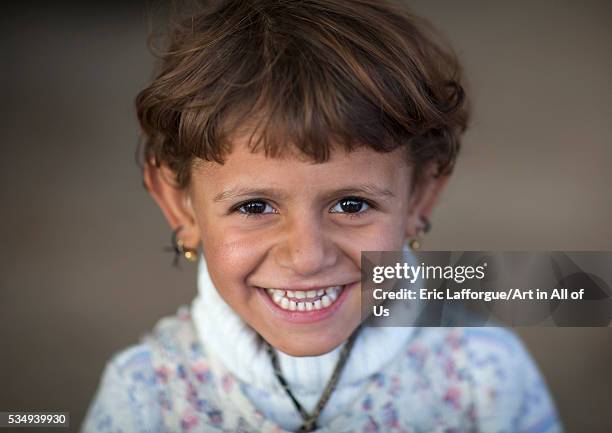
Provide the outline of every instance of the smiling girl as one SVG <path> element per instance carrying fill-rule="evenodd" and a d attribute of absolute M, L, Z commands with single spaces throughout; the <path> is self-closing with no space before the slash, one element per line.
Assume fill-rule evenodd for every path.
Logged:
<path fill-rule="evenodd" d="M 229 0 L 209 4 L 173 30 L 156 79 L 137 96 L 138 115 L 146 140 L 144 182 L 173 230 L 176 252 L 188 259 L 199 259 L 198 294 L 190 308 L 181 308 L 176 316 L 163 319 L 141 343 L 125 350 L 111 359 L 82 429 L 86 432 L 278 432 L 301 431 L 336 432 L 555 432 L 561 429 L 546 387 L 528 354 L 513 334 L 500 329 L 426 328 L 377 328 L 362 326 L 360 305 L 361 251 L 404 250 L 406 241 L 427 230 L 433 206 L 449 178 L 468 117 L 459 68 L 450 51 L 437 42 L 428 26 L 400 5 L 372 0 Z"/>

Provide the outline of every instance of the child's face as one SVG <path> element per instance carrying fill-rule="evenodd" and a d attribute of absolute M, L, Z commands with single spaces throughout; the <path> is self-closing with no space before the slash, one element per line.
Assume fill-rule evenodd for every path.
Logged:
<path fill-rule="evenodd" d="M 244 144 L 238 144 L 223 165 L 211 162 L 198 161 L 193 169 L 190 196 L 195 224 L 199 231 L 210 275 L 221 296 L 242 318 L 271 344 L 286 353 L 298 356 L 312 356 L 328 352 L 345 340 L 360 323 L 360 252 L 366 250 L 399 250 L 404 242 L 409 218 L 410 172 L 401 150 L 383 154 L 365 148 L 349 153 L 339 150 L 334 153 L 328 162 L 317 164 L 295 156 L 282 159 L 267 158 L 261 153 L 251 153 Z"/>
<path fill-rule="evenodd" d="M 247 148 L 246 138 L 235 140 L 233 150 L 222 164 L 197 160 L 191 172 L 191 183 L 188 189 L 177 189 L 167 179 L 173 175 L 166 166 L 145 165 L 145 184 L 173 227 L 183 226 L 180 236 L 185 245 L 192 248 L 201 242 L 211 278 L 221 296 L 240 317 L 276 348 L 293 356 L 314 356 L 328 352 L 346 340 L 360 322 L 360 256 L 362 251 L 400 250 L 407 236 L 413 236 L 423 217 L 427 217 L 448 176 L 429 178 L 411 195 L 411 171 L 401 148 L 389 153 L 378 153 L 368 148 L 361 148 L 347 154 L 344 150 L 334 151 L 327 162 L 316 164 L 298 154 L 282 158 L 266 158 L 263 153 L 253 153 Z"/>

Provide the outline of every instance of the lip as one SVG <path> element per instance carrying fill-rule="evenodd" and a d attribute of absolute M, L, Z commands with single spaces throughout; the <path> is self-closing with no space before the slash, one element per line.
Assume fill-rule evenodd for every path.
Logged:
<path fill-rule="evenodd" d="M 342 305 L 350 293 L 356 286 L 358 281 L 343 285 L 344 289 L 334 303 L 328 307 L 319 310 L 305 311 L 289 311 L 283 309 L 272 300 L 264 288 L 258 287 L 254 288 L 262 299 L 264 304 L 274 316 L 288 322 L 303 324 L 318 322 L 326 319 L 332 316 Z M 290 290 L 298 290 L 296 289 L 287 289 Z M 308 289 L 300 289 L 303 290 L 310 290 Z"/>
<path fill-rule="evenodd" d="M 342 286 L 349 286 L 356 281 L 350 281 L 345 283 L 341 283 L 323 284 L 303 286 L 297 285 L 283 285 L 278 287 L 274 287 L 266 285 L 253 284 L 253 287 L 262 288 L 262 287 L 269 288 L 277 290 L 304 291 L 324 289 L 329 287 Z"/>

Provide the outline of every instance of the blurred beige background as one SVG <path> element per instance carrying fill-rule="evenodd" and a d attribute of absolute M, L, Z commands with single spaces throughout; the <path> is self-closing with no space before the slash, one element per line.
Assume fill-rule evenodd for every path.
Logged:
<path fill-rule="evenodd" d="M 12 6 L 3 13 L 1 29 L 0 174 L 0 410 L 70 410 L 75 432 L 96 389 L 103 366 L 113 353 L 133 343 L 162 316 L 173 313 L 195 295 L 195 268 L 184 265 L 182 271 L 170 267 L 171 255 L 162 251 L 170 242 L 170 230 L 143 189 L 134 156 L 139 135 L 132 100 L 151 76 L 152 58 L 146 49 L 147 25 L 145 3 L 79 3 Z M 610 250 L 612 245 L 612 101 L 612 3 L 608 1 L 417 1 L 408 1 L 415 11 L 429 19 L 450 38 L 466 68 L 474 107 L 473 120 L 456 173 L 433 218 L 433 230 L 424 243 L 430 249 L 553 250 Z M 612 329 L 518 329 L 546 377 L 569 432 L 612 432 Z"/>

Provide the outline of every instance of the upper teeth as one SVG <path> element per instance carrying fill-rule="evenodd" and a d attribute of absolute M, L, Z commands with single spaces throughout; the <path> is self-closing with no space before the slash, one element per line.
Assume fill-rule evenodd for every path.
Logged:
<path fill-rule="evenodd" d="M 275 303 L 284 309 L 292 311 L 310 311 L 325 308 L 331 305 L 338 297 L 344 286 L 333 286 L 324 289 L 301 291 L 273 289 L 267 289 L 267 291 Z"/>

